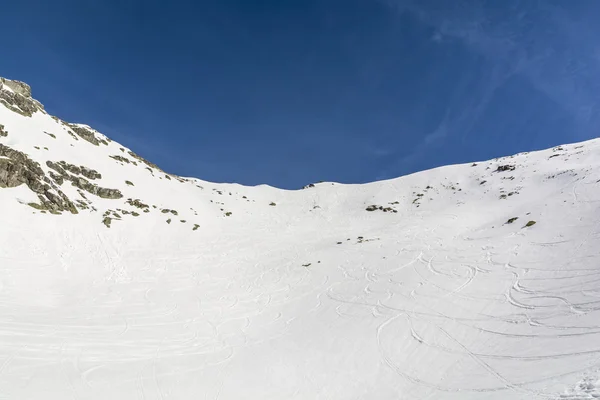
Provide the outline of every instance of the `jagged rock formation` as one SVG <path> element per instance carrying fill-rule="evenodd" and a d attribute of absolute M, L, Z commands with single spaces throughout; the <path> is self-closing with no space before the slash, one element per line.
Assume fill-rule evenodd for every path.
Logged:
<path fill-rule="evenodd" d="M 76 214 L 77 210 L 75 206 L 62 191 L 59 190 L 46 176 L 39 164 L 31 159 L 23 153 L 12 149 L 4 145 L 0 144 L 0 188 L 8 188 L 15 187 L 25 184 L 31 190 L 38 195 L 40 204 L 29 204 L 36 208 L 58 213 L 62 211 L 67 211 Z"/>
<path fill-rule="evenodd" d="M 70 172 L 76 175 L 82 175 L 87 178 L 92 180 L 97 179 L 101 179 L 102 175 L 98 172 L 92 169 L 90 169 L 84 166 L 76 166 L 65 161 L 61 161 L 54 163 L 50 161 L 47 161 L 47 166 L 59 172 L 62 176 L 66 175 L 65 170 Z"/>
<path fill-rule="evenodd" d="M 24 153 L 13 149 L 5 145 L 0 144 L 0 188 L 12 188 L 24 184 L 31 190 L 38 195 L 41 204 L 34 207 L 57 212 L 67 211 L 76 214 L 78 210 L 74 204 L 59 188 L 67 179 L 74 186 L 105 199 L 118 199 L 124 196 L 118 189 L 103 188 L 91 183 L 84 178 L 72 175 L 66 172 L 66 169 L 78 175 L 80 174 L 91 179 L 101 178 L 101 174 L 94 170 L 82 166 L 78 167 L 63 161 L 56 163 L 48 161 L 47 166 L 59 174 L 50 173 L 51 181 L 46 175 L 40 164 L 32 160 Z"/>
<path fill-rule="evenodd" d="M 0 78 L 0 102 L 13 111 L 28 117 L 32 116 L 35 112 L 44 110 L 43 105 L 31 97 L 31 87 L 25 83 L 19 81 Z"/>
<path fill-rule="evenodd" d="M 58 173 L 58 175 L 52 174 L 51 176 L 57 184 L 61 185 L 66 180 L 70 181 L 72 185 L 102 198 L 111 199 L 118 199 L 124 197 L 118 189 L 111 189 L 100 187 L 79 176 L 75 176 L 67 173 L 67 170 L 76 175 L 82 175 L 90 179 L 101 179 L 101 174 L 96 171 L 83 166 L 79 167 L 62 161 L 55 163 L 47 161 L 46 165 Z"/>
<path fill-rule="evenodd" d="M 86 127 L 79 124 L 67 124 L 73 132 L 75 132 L 78 136 L 92 144 L 98 146 L 101 144 L 108 145 L 108 141 L 104 139 L 98 139 L 92 130 Z"/>
<path fill-rule="evenodd" d="M 76 214 L 78 210 L 94 209 L 90 201 L 85 197 L 84 191 L 104 199 L 120 199 L 124 196 L 119 189 L 103 187 L 90 181 L 102 180 L 102 174 L 96 170 L 83 165 L 75 164 L 65 161 L 54 161 L 50 160 L 38 162 L 33 159 L 19 147 L 15 148 L 12 144 L 0 144 L 0 188 L 10 188 L 25 185 L 37 196 L 38 202 L 29 205 L 44 212 L 59 213 L 66 211 Z M 46 113 L 42 104 L 31 97 L 31 89 L 29 85 L 19 81 L 0 78 L 0 106 L 24 117 L 30 117 L 37 112 Z M 74 141 L 84 140 L 96 146 L 109 145 L 110 140 L 101 134 L 86 125 L 65 122 L 57 117 L 51 116 L 53 120 L 59 124 L 59 128 L 69 134 Z M 84 199 L 69 198 L 70 190 L 60 189 L 67 180 L 72 186 L 78 189 L 78 194 Z M 3 119 L 0 124 L 0 138 L 8 137 L 7 121 Z M 48 130 L 41 132 L 56 141 L 59 130 Z M 36 143 L 33 147 L 37 150 L 49 150 L 48 146 L 40 146 Z M 130 154 L 140 160 L 144 160 L 131 151 Z M 148 165 L 154 164 L 144 161 Z M 32 135 L 38 134 L 32 131 Z"/>

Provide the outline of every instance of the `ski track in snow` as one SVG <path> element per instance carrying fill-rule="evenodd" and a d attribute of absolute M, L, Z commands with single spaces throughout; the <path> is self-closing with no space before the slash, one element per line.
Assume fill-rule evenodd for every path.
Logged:
<path fill-rule="evenodd" d="M 107 230 L 98 217 L 114 203 L 98 199 L 99 213 L 57 216 L 36 214 L 15 200 L 29 195 L 19 187 L 0 191 L 0 399 L 423 399 L 600 399 L 600 252 L 598 248 L 600 215 L 600 141 L 589 141 L 580 152 L 575 145 L 470 165 L 445 167 L 389 181 L 363 185 L 324 184 L 294 193 L 267 187 L 248 188 L 198 181 L 157 183 L 155 175 L 141 169 L 132 188 L 120 186 L 127 195 L 181 211 L 178 218 L 200 223 L 197 231 L 164 222 L 164 216 L 142 215 L 135 221 L 117 221 Z M 9 133 L 5 143 L 29 150 L 29 136 L 14 132 L 57 131 L 58 124 L 40 112 L 30 119 L 8 114 L 0 105 L 0 119 Z M 113 187 L 122 184 L 124 171 L 138 171 L 103 157 L 94 165 Z M 69 135 L 53 139 L 44 134 L 34 140 L 63 149 L 54 159 L 71 159 Z M 369 204 L 393 204 L 398 213 L 366 212 Z M 118 154 L 119 144 L 111 142 L 105 150 L 90 147 L 92 153 Z M 75 147 L 80 161 L 91 157 L 80 140 Z M 518 166 L 514 172 L 494 172 L 501 163 Z M 498 196 L 518 189 L 520 193 L 501 201 Z M 532 228 L 523 228 L 528 219 L 538 222 Z M 507 225 L 508 218 L 519 216 L 518 221 Z M 220 209 L 234 212 L 225 218 Z"/>
<path fill-rule="evenodd" d="M 405 398 L 475 398 L 580 399 L 596 397 L 596 389 L 586 381 L 559 395 L 548 389 L 566 376 L 578 376 L 600 367 L 600 293 L 596 290 L 600 276 L 593 259 L 577 261 L 578 254 L 595 254 L 594 244 L 583 235 L 581 242 L 554 243 L 567 262 L 560 265 L 544 262 L 549 251 L 515 236 L 506 236 L 497 244 L 491 239 L 469 240 L 454 237 L 447 245 L 439 234 L 452 231 L 452 224 L 438 226 L 435 234 L 422 233 L 417 241 L 411 234 L 381 243 L 354 244 L 337 262 L 323 262 L 321 267 L 301 267 L 302 259 L 262 263 L 254 261 L 239 248 L 237 259 L 205 263 L 193 253 L 179 252 L 178 261 L 156 252 L 147 266 L 123 256 L 99 234 L 99 259 L 105 270 L 105 279 L 88 284 L 85 298 L 62 304 L 58 310 L 27 306 L 2 295 L 0 383 L 18 394 L 55 390 L 75 398 L 96 393 L 113 398 L 165 398 L 181 396 L 182 387 L 205 394 L 205 398 L 233 398 L 235 382 L 257 361 L 255 374 L 266 384 L 269 370 L 279 363 L 298 377 L 298 398 L 308 397 L 305 381 L 316 379 L 316 374 L 333 374 L 337 354 L 333 349 L 323 364 L 302 368 L 302 356 L 281 354 L 278 346 L 309 347 L 324 334 L 330 344 L 338 338 L 355 341 L 353 357 L 381 372 L 368 378 L 357 367 L 356 378 L 376 392 L 382 388 Z M 371 258 L 372 252 L 388 255 L 384 261 Z M 235 274 L 238 265 L 251 265 Z M 519 246 L 516 254 L 504 251 Z M 27 263 L 12 266 L 25 269 Z"/>

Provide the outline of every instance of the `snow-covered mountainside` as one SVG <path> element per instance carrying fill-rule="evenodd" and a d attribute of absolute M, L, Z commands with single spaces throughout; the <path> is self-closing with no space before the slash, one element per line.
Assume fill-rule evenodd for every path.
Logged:
<path fill-rule="evenodd" d="M 595 140 L 488 161 L 439 168 L 391 180 L 362 185 L 320 183 L 295 191 L 206 182 L 172 175 L 86 125 L 69 123 L 47 114 L 24 83 L 0 80 L 0 399 L 462 399 L 592 399 L 600 396 L 600 141 Z"/>

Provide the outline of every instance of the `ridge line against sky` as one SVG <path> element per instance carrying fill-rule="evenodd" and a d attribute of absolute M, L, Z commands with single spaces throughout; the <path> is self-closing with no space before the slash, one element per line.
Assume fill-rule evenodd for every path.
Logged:
<path fill-rule="evenodd" d="M 503 2 L 468 0 L 448 2 L 442 0 L 402 1 L 332 0 L 248 1 L 116 1 L 34 0 L 2 5 L 6 30 L 14 38 L 4 44 L 4 57 L 0 58 L 0 76 L 26 81 L 50 113 L 69 121 L 87 124 L 145 156 L 169 172 L 219 182 L 236 182 L 251 185 L 264 183 L 283 188 L 296 188 L 318 180 L 358 183 L 390 178 L 437 166 L 486 159 L 597 137 L 600 80 L 594 72 L 600 69 L 599 29 L 594 22 L 600 11 L 600 3 L 589 0 L 574 3 L 507 0 Z"/>

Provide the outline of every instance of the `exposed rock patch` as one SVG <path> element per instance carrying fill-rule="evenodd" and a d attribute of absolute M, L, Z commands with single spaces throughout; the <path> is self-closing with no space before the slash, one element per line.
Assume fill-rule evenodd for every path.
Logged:
<path fill-rule="evenodd" d="M 113 155 L 108 157 L 120 162 L 129 164 L 130 162 L 131 161 L 127 158 L 119 155 Z"/>
<path fill-rule="evenodd" d="M 74 179 L 70 179 L 73 186 L 77 187 L 97 196 L 106 199 L 119 199 L 123 197 L 122 193 L 117 189 L 104 188 L 91 183 L 85 179 L 81 177 L 76 177 L 70 176 Z"/>
<path fill-rule="evenodd" d="M 380 210 L 378 211 L 397 213 L 397 212 L 398 211 L 391 207 L 385 207 L 377 205 L 368 205 L 370 206 L 366 207 L 366 211 L 372 212 L 375 211 Z"/>
<path fill-rule="evenodd" d="M 65 170 L 70 172 L 76 175 L 82 175 L 87 178 L 92 180 L 97 179 L 101 179 L 102 175 L 98 171 L 88 168 L 84 166 L 77 166 L 73 164 L 68 163 L 64 161 L 59 161 L 55 163 L 47 160 L 46 164 L 49 168 L 53 169 L 63 176 L 66 175 Z"/>
<path fill-rule="evenodd" d="M 133 207 L 135 207 L 141 209 L 149 209 L 149 205 L 143 203 L 141 200 L 137 199 L 133 199 L 129 198 L 130 199 L 127 199 L 126 203 Z"/>
<path fill-rule="evenodd" d="M 74 124 L 70 124 L 66 123 L 73 132 L 74 132 L 81 138 L 98 147 L 101 142 L 96 136 L 93 131 L 84 127 Z"/>
<path fill-rule="evenodd" d="M 8 132 L 4 129 L 4 125 L 0 124 L 0 137 L 4 137 L 8 136 Z"/>
<path fill-rule="evenodd" d="M 31 97 L 31 90 L 29 85 L 19 81 L 4 79 L 6 78 L 0 78 L 0 103 L 1 103 L 12 111 L 16 112 L 24 116 L 31 117 L 35 112 L 44 110 L 43 105 Z"/>
<path fill-rule="evenodd" d="M 495 172 L 499 172 L 514 171 L 516 167 L 514 165 L 510 165 L 508 164 L 506 165 L 502 165 L 498 166 Z"/>
<path fill-rule="evenodd" d="M 0 188 L 10 188 L 19 186 L 25 184 L 31 190 L 38 195 L 41 204 L 36 204 L 38 209 L 42 209 L 57 213 L 63 211 L 68 211 L 73 213 L 77 213 L 77 209 L 64 193 L 57 188 L 52 186 L 50 180 L 46 175 L 38 163 L 32 160 L 25 154 L 21 152 L 0 144 Z"/>
<path fill-rule="evenodd" d="M 93 184 L 86 179 L 82 177 L 69 174 L 67 170 L 75 174 L 80 174 L 91 179 L 101 178 L 101 174 L 94 170 L 84 167 L 80 167 L 61 161 L 57 163 L 47 161 L 46 165 L 58 173 L 58 177 L 55 173 L 50 176 L 59 184 L 67 180 L 71 182 L 73 186 L 86 191 L 99 197 L 107 199 L 118 199 L 123 197 L 122 193 L 117 189 L 104 188 L 97 185 Z"/>

